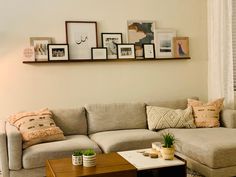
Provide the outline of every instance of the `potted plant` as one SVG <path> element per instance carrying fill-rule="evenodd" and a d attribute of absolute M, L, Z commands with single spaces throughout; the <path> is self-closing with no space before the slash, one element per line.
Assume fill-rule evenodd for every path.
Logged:
<path fill-rule="evenodd" d="M 79 150 L 75 151 L 72 155 L 72 164 L 75 165 L 82 165 L 83 163 L 83 152 Z"/>
<path fill-rule="evenodd" d="M 162 136 L 164 140 L 164 143 L 161 149 L 161 154 L 163 158 L 163 159 L 168 160 L 173 160 L 174 158 L 174 154 L 175 150 L 173 144 L 174 146 L 175 139 L 174 135 L 170 133 L 164 133 Z"/>
<path fill-rule="evenodd" d="M 90 149 L 89 149 L 83 152 L 83 166 L 86 167 L 91 167 L 96 166 L 96 154 L 94 150 Z"/>

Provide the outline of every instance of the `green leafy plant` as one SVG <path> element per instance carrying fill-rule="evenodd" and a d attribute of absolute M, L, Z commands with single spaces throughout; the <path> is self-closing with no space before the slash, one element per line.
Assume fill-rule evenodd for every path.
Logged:
<path fill-rule="evenodd" d="M 171 148 L 173 145 L 175 141 L 175 138 L 173 134 L 169 133 L 164 133 L 162 136 L 164 140 L 164 146 L 163 147 L 167 148 Z"/>
<path fill-rule="evenodd" d="M 73 155 L 76 156 L 82 156 L 83 154 L 84 153 L 80 150 L 76 150 L 78 151 L 74 151 Z"/>
<path fill-rule="evenodd" d="M 83 155 L 88 156 L 90 156 L 95 155 L 95 151 L 92 149 L 87 149 L 89 150 L 85 150 L 83 153 Z"/>

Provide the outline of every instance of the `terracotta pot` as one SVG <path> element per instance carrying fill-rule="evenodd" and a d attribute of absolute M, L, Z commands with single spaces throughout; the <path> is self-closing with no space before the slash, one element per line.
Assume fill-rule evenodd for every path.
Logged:
<path fill-rule="evenodd" d="M 81 155 L 82 156 L 78 156 L 72 155 L 72 164 L 75 165 L 82 165 L 83 163 L 83 156 Z"/>
<path fill-rule="evenodd" d="M 83 166 L 86 167 L 91 167 L 96 166 L 96 154 L 95 154 L 91 156 L 87 156 L 83 155 Z"/>
<path fill-rule="evenodd" d="M 173 160 L 174 158 L 174 154 L 175 150 L 174 147 L 168 148 L 162 147 L 161 150 L 161 154 L 163 158 L 163 159 L 168 160 Z"/>

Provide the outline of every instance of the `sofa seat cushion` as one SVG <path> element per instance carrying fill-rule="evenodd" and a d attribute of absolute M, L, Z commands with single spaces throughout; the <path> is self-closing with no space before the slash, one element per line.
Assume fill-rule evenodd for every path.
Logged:
<path fill-rule="evenodd" d="M 199 128 L 195 129 L 169 129 L 175 136 L 177 140 L 175 144 L 177 151 L 194 160 L 211 168 L 222 168 L 236 165 L 236 129 L 222 128 Z"/>
<path fill-rule="evenodd" d="M 23 160 L 22 158 L 23 164 L 23 168 L 28 169 L 34 168 L 41 167 L 45 166 L 45 163 L 47 159 L 53 159 L 67 157 L 71 157 L 72 153 L 76 150 L 81 150 L 93 148 L 97 153 L 100 153 L 101 151 L 97 145 L 85 135 L 72 135 L 70 136 L 66 136 L 66 139 L 62 141 L 52 142 L 48 143 L 44 143 L 35 145 L 28 148 L 23 151 Z"/>
<path fill-rule="evenodd" d="M 134 129 L 130 130 L 123 130 L 109 131 L 92 134 L 90 136 L 91 139 L 96 142 L 105 153 L 129 150 L 145 148 L 150 148 L 152 142 L 160 141 L 161 139 L 161 134 L 156 132 L 151 131 L 146 129 Z"/>

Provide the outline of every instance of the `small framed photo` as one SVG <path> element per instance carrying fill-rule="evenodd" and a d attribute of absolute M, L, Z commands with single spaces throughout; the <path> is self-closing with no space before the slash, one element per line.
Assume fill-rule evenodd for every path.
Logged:
<path fill-rule="evenodd" d="M 147 59 L 155 59 L 155 44 L 143 44 L 143 48 L 144 58 Z"/>
<path fill-rule="evenodd" d="M 136 58 L 135 51 L 135 45 L 133 44 L 118 44 L 117 47 L 118 59 L 134 59 Z"/>
<path fill-rule="evenodd" d="M 107 48 L 101 47 L 99 48 L 91 48 L 91 53 L 93 61 L 94 60 L 103 60 L 108 58 Z"/>
<path fill-rule="evenodd" d="M 65 60 L 69 60 L 69 49 L 68 44 L 48 44 L 48 57 L 49 61 Z"/>
<path fill-rule="evenodd" d="M 30 45 L 34 47 L 35 59 L 37 61 L 47 61 L 48 59 L 48 54 L 47 45 L 52 43 L 52 38 L 50 37 L 30 37 Z"/>
<path fill-rule="evenodd" d="M 189 57 L 189 38 L 187 37 L 175 37 L 174 40 L 174 57 Z"/>
<path fill-rule="evenodd" d="M 67 21 L 65 22 L 66 30 L 66 40 L 69 45 L 70 54 L 70 58 L 71 60 L 75 59 L 84 59 L 91 60 L 91 48 L 93 47 L 97 47 L 97 22 L 91 21 Z"/>
<path fill-rule="evenodd" d="M 122 34 L 123 33 L 102 33 L 101 35 L 102 43 L 102 47 L 106 47 L 107 49 L 108 55 L 108 59 L 117 59 L 117 44 L 119 44 L 123 43 Z"/>
<path fill-rule="evenodd" d="M 155 21 L 145 20 L 129 20 L 127 21 L 128 33 L 128 43 L 134 43 L 135 45 L 136 58 L 143 58 L 144 56 L 143 51 L 143 44 L 148 44 L 155 43 L 155 37 L 156 39 L 155 30 L 155 25 L 156 25 Z"/>
<path fill-rule="evenodd" d="M 171 29 L 158 29 L 160 30 L 156 30 L 157 37 L 156 46 L 156 54 L 158 58 L 166 58 L 173 57 L 173 38 L 176 37 L 176 31 Z"/>

